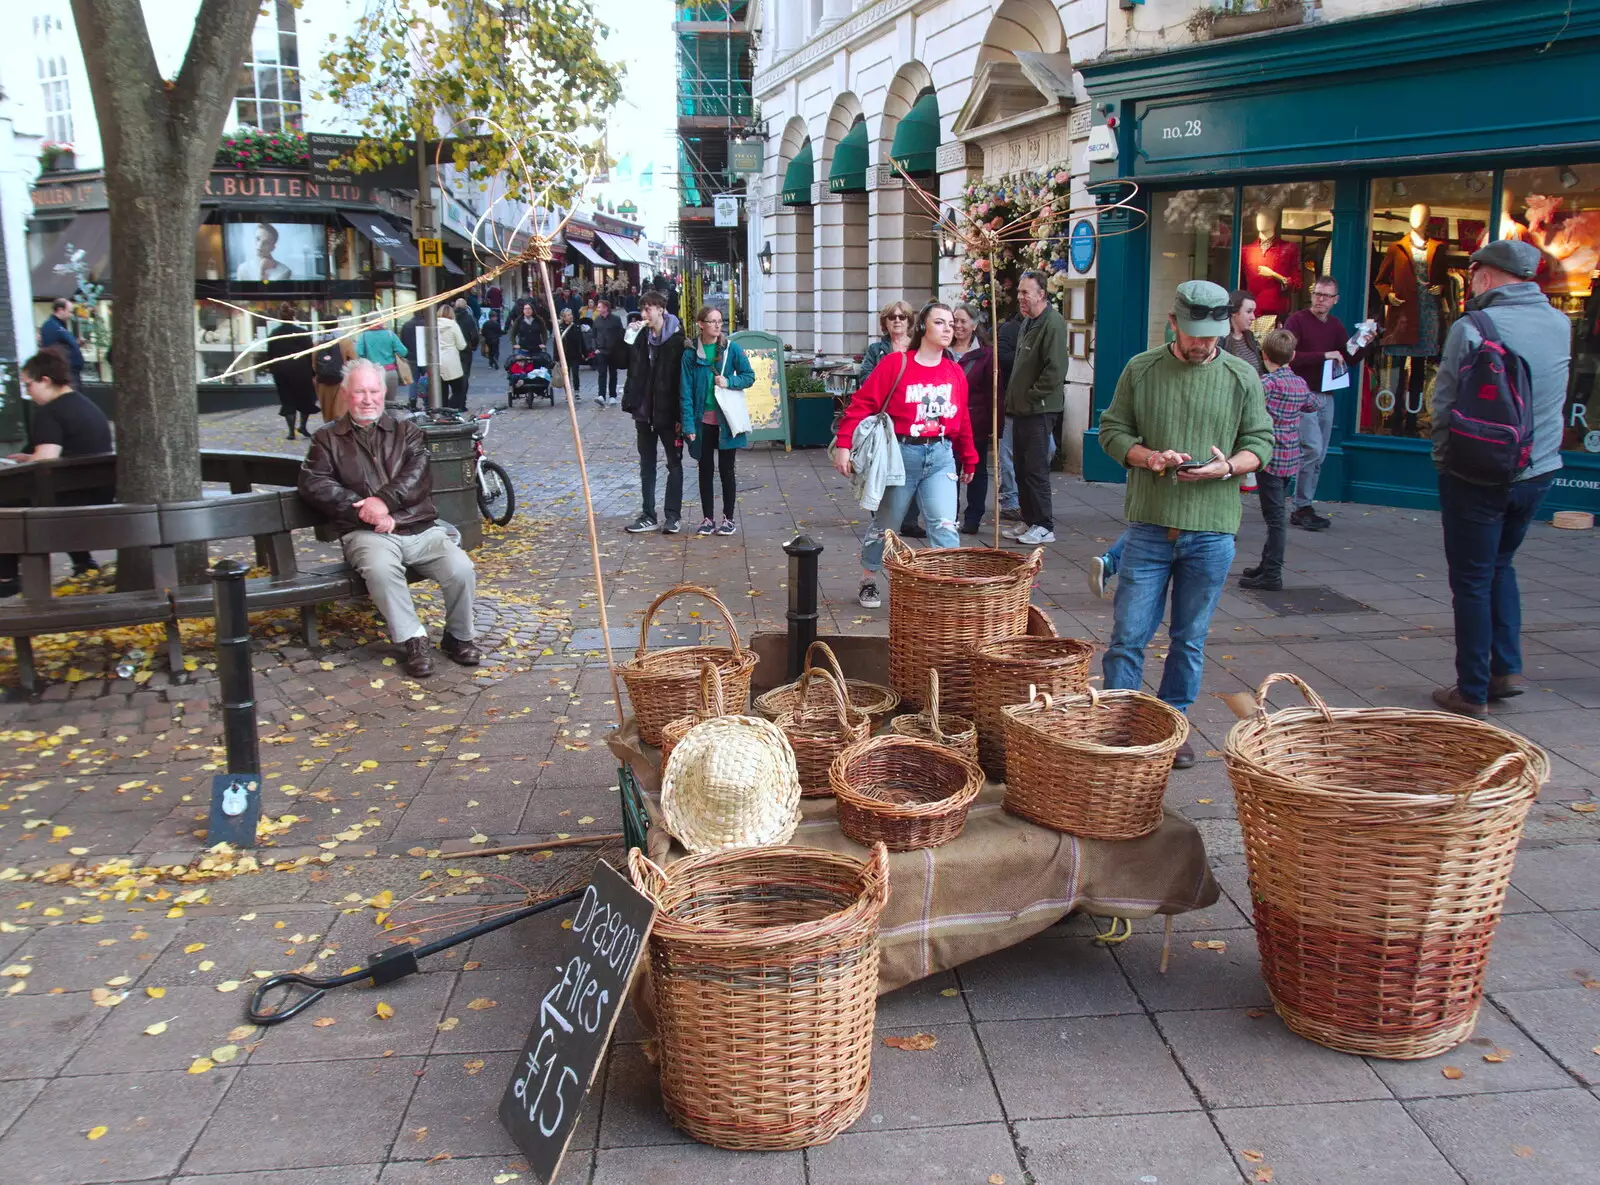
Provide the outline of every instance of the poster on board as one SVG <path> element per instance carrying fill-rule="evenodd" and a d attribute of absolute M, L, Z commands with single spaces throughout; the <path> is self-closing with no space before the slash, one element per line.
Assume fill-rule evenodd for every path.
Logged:
<path fill-rule="evenodd" d="M 230 273 L 236 282 L 269 283 L 316 281 L 326 279 L 326 253 L 324 224 L 259 221 L 226 224 L 226 255 Z"/>
<path fill-rule="evenodd" d="M 782 341 L 775 335 L 755 330 L 745 330 L 733 334 L 729 340 L 738 343 L 746 355 L 755 374 L 756 382 L 744 391 L 752 425 L 750 435 L 751 441 L 783 441 L 787 447 L 790 441 L 787 392 Z"/>

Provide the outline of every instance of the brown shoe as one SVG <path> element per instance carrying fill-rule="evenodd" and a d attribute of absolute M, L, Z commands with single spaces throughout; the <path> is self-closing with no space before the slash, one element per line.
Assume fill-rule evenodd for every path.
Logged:
<path fill-rule="evenodd" d="M 405 656 L 403 662 L 404 669 L 409 676 L 416 678 L 424 678 L 432 675 L 434 671 L 430 642 L 426 635 L 408 639 L 404 644 Z"/>
<path fill-rule="evenodd" d="M 1524 694 L 1527 688 L 1527 681 L 1519 674 L 1505 674 L 1491 677 L 1488 688 L 1487 698 L 1492 701 L 1508 699 Z"/>
<path fill-rule="evenodd" d="M 468 666 L 478 666 L 481 661 L 481 653 L 472 640 L 462 640 L 454 638 L 447 630 L 441 638 L 440 648 L 445 655 L 459 665 Z"/>
<path fill-rule="evenodd" d="M 1196 757 L 1192 744 L 1186 740 L 1176 750 L 1173 763 L 1173 769 L 1188 769 L 1196 763 Z"/>
<path fill-rule="evenodd" d="M 1437 705 L 1447 711 L 1477 719 L 1485 719 L 1488 713 L 1486 704 L 1467 701 L 1461 696 L 1457 687 L 1453 686 L 1448 688 L 1438 688 L 1433 691 L 1432 698 Z"/>

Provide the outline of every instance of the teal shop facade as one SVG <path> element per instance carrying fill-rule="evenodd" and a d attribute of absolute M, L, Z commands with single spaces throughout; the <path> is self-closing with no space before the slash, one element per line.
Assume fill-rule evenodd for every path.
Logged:
<path fill-rule="evenodd" d="M 1084 474 L 1089 480 L 1120 481 L 1123 473 L 1099 448 L 1097 424 L 1128 358 L 1162 342 L 1173 288 L 1184 279 L 1206 278 L 1257 296 L 1263 332 L 1277 315 L 1305 306 L 1314 279 L 1327 274 L 1340 284 L 1335 313 L 1348 328 L 1369 317 L 1380 321 L 1382 339 L 1336 397 L 1336 427 L 1318 498 L 1410 507 L 1437 507 L 1436 479 L 1429 455 L 1428 407 L 1439 343 L 1465 300 L 1469 252 L 1491 237 L 1520 237 L 1544 251 L 1540 286 L 1574 324 L 1574 362 L 1562 445 L 1564 466 L 1543 508 L 1600 510 L 1600 403 L 1590 410 L 1600 363 L 1600 0 L 1464 0 L 1082 65 L 1095 123 L 1114 123 L 1117 160 L 1093 165 L 1091 179 L 1136 181 L 1138 215 L 1106 210 L 1101 219 L 1094 409 L 1084 444 Z"/>

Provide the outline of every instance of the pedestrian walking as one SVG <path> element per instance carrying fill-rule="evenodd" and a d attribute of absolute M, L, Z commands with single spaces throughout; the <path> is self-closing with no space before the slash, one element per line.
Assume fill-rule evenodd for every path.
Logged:
<path fill-rule="evenodd" d="M 422 308 L 413 309 L 412 317 L 400 328 L 399 336 L 411 359 L 422 359 L 427 353 L 426 348 L 419 350 L 418 345 L 419 332 L 426 341 L 426 319 Z M 408 409 L 415 411 L 421 403 L 426 403 L 428 390 L 427 367 L 415 364 L 412 368 L 413 381 L 404 393 Z"/>
<path fill-rule="evenodd" d="M 324 423 L 331 422 L 344 414 L 345 410 L 341 387 L 346 366 L 356 358 L 355 344 L 344 333 L 343 326 L 336 320 L 331 327 L 331 331 L 313 356 L 314 383 L 321 417 Z"/>
<path fill-rule="evenodd" d="M 445 313 L 438 316 L 437 330 L 439 346 L 438 372 L 444 392 L 444 406 L 465 412 L 467 406 L 467 380 L 461 359 L 466 350 L 464 336 L 454 317 Z"/>
<path fill-rule="evenodd" d="M 962 534 L 977 535 L 984 515 L 990 479 L 990 457 L 994 405 L 994 350 L 981 340 L 982 313 L 970 305 L 958 303 L 953 310 L 953 336 L 950 351 L 967 378 L 969 416 L 973 441 L 978 460 L 971 483 L 967 485 L 961 529 Z"/>
<path fill-rule="evenodd" d="M 469 381 L 474 355 L 481 340 L 476 320 L 465 298 L 459 298 L 455 301 L 453 316 L 466 344 L 460 352 L 460 358 L 463 381 Z"/>
<path fill-rule="evenodd" d="M 583 327 L 578 324 L 570 308 L 560 311 L 560 341 L 571 377 L 574 399 L 581 395 L 581 367 L 585 353 Z"/>
<path fill-rule="evenodd" d="M 1432 456 L 1439 473 L 1441 520 L 1454 612 L 1457 684 L 1434 691 L 1433 700 L 1447 710 L 1478 718 L 1487 715 L 1487 704 L 1522 694 L 1521 605 L 1513 559 L 1562 463 L 1560 452 L 1571 361 L 1571 328 L 1568 316 L 1552 306 L 1534 279 L 1543 256 L 1533 244 L 1498 239 L 1472 254 L 1469 263 L 1470 300 L 1445 337 L 1432 400 Z M 1470 417 L 1457 403 L 1471 395 Z M 1505 443 L 1486 446 L 1485 434 Z"/>
<path fill-rule="evenodd" d="M 294 305 L 284 303 L 278 310 L 279 323 L 268 335 L 266 347 L 268 366 L 280 403 L 280 416 L 287 422 L 287 440 L 295 441 L 297 418 L 300 434 L 308 439 L 311 435 L 307 425 L 309 415 L 319 411 L 317 381 L 312 354 L 301 352 L 308 348 L 309 335 L 298 327 Z"/>
<path fill-rule="evenodd" d="M 1017 350 L 1003 408 L 1012 421 L 1013 448 L 1022 524 L 1001 533 L 1022 546 L 1035 546 L 1054 541 L 1050 469 L 1055 415 L 1064 411 L 1064 385 L 1070 353 L 1068 329 L 1060 313 L 1048 299 L 1046 276 L 1030 269 L 1022 274 L 1017 285 L 1017 301 L 1023 320 L 1019 328 Z"/>
<path fill-rule="evenodd" d="M 1011 421 L 1004 416 L 1003 398 L 1008 388 L 1015 359 L 1022 318 L 1017 312 L 1000 325 L 995 335 L 995 359 L 1000 369 L 999 383 L 1002 400 L 1002 415 L 1003 423 L 1000 444 L 999 480 L 997 494 L 998 514 L 1003 521 L 1021 522 L 1021 513 L 1014 464 Z"/>
<path fill-rule="evenodd" d="M 710 305 L 700 307 L 696 315 L 697 339 L 683 352 L 681 367 L 681 421 L 690 456 L 697 460 L 703 519 L 698 535 L 734 535 L 737 485 L 736 462 L 738 450 L 749 446 L 748 433 L 731 433 L 717 393 L 743 391 L 755 383 L 754 371 L 741 347 L 724 336 L 722 313 Z M 723 514 L 719 524 L 714 517 L 714 485 L 720 467 Z"/>
<path fill-rule="evenodd" d="M 487 311 L 487 317 L 480 330 L 486 359 L 492 368 L 499 369 L 500 364 L 499 357 L 501 339 L 503 331 L 498 312 L 492 308 Z"/>
<path fill-rule="evenodd" d="M 1161 623 L 1171 589 L 1170 644 L 1158 693 L 1163 701 L 1185 713 L 1200 692 L 1206 635 L 1233 559 L 1241 515 L 1238 478 L 1272 459 L 1273 429 L 1259 379 L 1251 367 L 1217 347 L 1227 330 L 1228 292 L 1214 283 L 1193 279 L 1178 286 L 1169 322 L 1175 341 L 1132 357 L 1121 374 L 1112 400 L 1100 419 L 1100 442 L 1107 455 L 1128 469 L 1125 497 L 1126 537 L 1115 597 L 1112 639 L 1103 661 L 1104 686 L 1110 690 L 1142 687 L 1145 649 Z M 1195 762 L 1192 745 L 1182 745 L 1174 764 L 1185 769 Z"/>
<path fill-rule="evenodd" d="M 1256 316 L 1257 302 L 1247 289 L 1239 289 L 1230 293 L 1228 331 L 1220 340 L 1220 348 L 1247 363 L 1261 376 L 1268 372 L 1262 357 L 1261 346 L 1251 329 Z"/>
<path fill-rule="evenodd" d="M 878 582 L 882 564 L 885 531 L 902 522 L 913 498 L 920 507 L 931 546 L 941 549 L 961 546 L 957 526 L 957 480 L 970 484 L 979 458 L 973 444 L 966 374 L 946 352 L 954 337 L 954 319 L 950 306 L 931 301 L 915 319 L 908 349 L 888 354 L 854 395 L 840 422 L 835 437 L 835 466 L 846 478 L 852 475 L 850 452 L 856 427 L 866 417 L 887 413 L 899 442 L 905 482 L 886 489 L 861 548 L 862 576 L 857 603 L 870 609 L 882 606 Z"/>
<path fill-rule="evenodd" d="M 615 314 L 609 301 L 599 301 L 592 322 L 597 378 L 597 401 L 603 406 L 617 401 L 617 371 L 625 367 L 627 351 L 622 320 Z"/>
<path fill-rule="evenodd" d="M 1318 411 L 1319 404 L 1307 385 L 1290 367 L 1297 345 L 1291 332 L 1277 328 L 1262 338 L 1259 351 L 1267 373 L 1261 378 L 1267 409 L 1273 423 L 1272 459 L 1256 474 L 1258 499 L 1268 533 L 1259 565 L 1245 568 L 1239 582 L 1241 588 L 1269 591 L 1280 591 L 1288 530 L 1287 495 L 1300 463 L 1299 423 L 1303 414 Z"/>
<path fill-rule="evenodd" d="M 884 357 L 892 353 L 905 351 L 909 348 L 911 326 L 916 314 L 911 305 L 903 299 L 897 299 L 886 305 L 880 312 L 878 322 L 881 336 L 869 343 L 858 368 L 857 387 L 863 385 Z M 905 520 L 898 528 L 901 535 L 910 538 L 926 538 L 926 532 L 920 523 L 917 507 L 908 503 Z"/>
<path fill-rule="evenodd" d="M 1317 411 L 1304 414 L 1300 427 L 1301 460 L 1292 502 L 1291 525 L 1311 531 L 1327 530 L 1332 520 L 1316 512 L 1314 503 L 1321 471 L 1329 449 L 1334 421 L 1334 397 L 1323 390 L 1326 365 L 1331 361 L 1347 367 L 1354 358 L 1346 348 L 1352 339 L 1339 318 L 1331 314 L 1339 296 L 1338 282 L 1326 274 L 1315 281 L 1311 291 L 1311 307 L 1293 312 L 1283 327 L 1295 335 L 1298 345 L 1292 368 L 1316 395 Z"/>
<path fill-rule="evenodd" d="M 544 323 L 536 314 L 532 301 L 522 297 L 513 307 L 511 320 L 508 325 L 507 334 L 511 339 L 512 349 L 529 353 L 536 353 L 543 350 L 546 336 Z"/>
<path fill-rule="evenodd" d="M 41 349 L 54 349 L 61 353 L 68 363 L 73 389 L 81 389 L 85 363 L 79 340 L 70 327 L 72 303 L 64 298 L 59 298 L 52 302 L 51 314 L 39 328 L 39 344 Z"/>
<path fill-rule="evenodd" d="M 397 359 L 407 356 L 408 352 L 403 342 L 385 321 L 367 328 L 356 338 L 355 349 L 357 357 L 368 360 L 383 369 L 385 375 L 387 405 L 393 407 L 399 406 L 398 390 L 400 381 Z"/>
<path fill-rule="evenodd" d="M 682 359 L 686 343 L 680 319 L 667 310 L 664 296 L 650 291 L 641 301 L 645 325 L 632 342 L 626 383 L 621 406 L 635 418 L 636 442 L 640 464 L 642 512 L 624 528 L 631 534 L 660 529 L 663 534 L 674 535 L 681 531 L 682 489 L 682 444 L 680 433 Z M 662 520 L 656 520 L 657 445 L 666 456 L 667 478 Z"/>

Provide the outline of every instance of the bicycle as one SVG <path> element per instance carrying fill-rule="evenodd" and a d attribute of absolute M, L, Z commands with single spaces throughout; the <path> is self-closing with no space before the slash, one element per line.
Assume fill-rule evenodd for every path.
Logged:
<path fill-rule="evenodd" d="M 484 444 L 493 418 L 499 409 L 490 408 L 475 414 L 473 436 L 475 475 L 478 505 L 485 520 L 501 526 L 508 524 L 515 512 L 515 494 L 508 472 L 499 464 L 487 458 Z"/>

